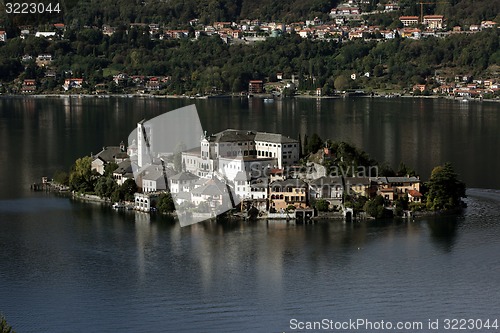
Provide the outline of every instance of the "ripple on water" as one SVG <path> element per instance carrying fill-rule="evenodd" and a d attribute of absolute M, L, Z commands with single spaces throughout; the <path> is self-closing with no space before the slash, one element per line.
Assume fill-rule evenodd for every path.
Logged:
<path fill-rule="evenodd" d="M 8 200 L 0 200 L 0 213 L 6 214 L 19 213 L 42 213 L 47 211 L 62 210 L 68 211 L 72 208 L 70 201 L 66 198 L 45 197 L 43 198 L 31 198 Z"/>

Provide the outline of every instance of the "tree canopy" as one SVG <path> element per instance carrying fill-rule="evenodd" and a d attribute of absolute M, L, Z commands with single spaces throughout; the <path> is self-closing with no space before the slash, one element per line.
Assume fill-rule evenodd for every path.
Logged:
<path fill-rule="evenodd" d="M 436 211 L 437 210 L 453 209 L 461 206 L 462 202 L 462 198 L 466 197 L 465 190 L 466 190 L 465 183 L 459 180 L 457 174 L 450 163 L 447 163 L 443 165 L 435 167 L 432 172 L 429 180 L 426 185 L 428 189 L 426 195 L 427 199 L 426 203 L 427 209 Z"/>

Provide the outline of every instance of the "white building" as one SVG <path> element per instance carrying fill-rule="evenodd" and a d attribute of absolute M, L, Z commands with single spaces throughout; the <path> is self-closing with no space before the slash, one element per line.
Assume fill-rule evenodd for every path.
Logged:
<path fill-rule="evenodd" d="M 182 172 L 168 178 L 169 182 L 170 192 L 173 193 L 188 192 L 192 190 L 195 186 L 196 181 L 200 178 L 189 172 Z"/>
<path fill-rule="evenodd" d="M 401 16 L 399 19 L 405 27 L 417 25 L 419 23 L 419 19 L 418 16 Z"/>
<path fill-rule="evenodd" d="M 299 159 L 299 152 L 300 150 L 298 141 L 294 139 L 278 134 L 261 132 L 257 132 L 255 136 L 255 145 L 257 152 L 257 158 L 263 158 L 270 157 L 277 158 L 278 165 L 275 167 L 280 168 L 298 163 Z"/>
<path fill-rule="evenodd" d="M 239 171 L 236 175 L 234 179 L 234 189 L 236 196 L 242 200 L 250 198 L 251 194 L 251 188 L 250 186 L 251 182 L 251 178 L 249 172 Z"/>
<path fill-rule="evenodd" d="M 35 35 L 35 37 L 44 37 L 46 38 L 51 39 L 56 36 L 56 32 L 36 32 Z"/>
<path fill-rule="evenodd" d="M 148 165 L 137 171 L 138 177 L 137 176 L 138 183 L 142 185 L 142 192 L 146 193 L 150 192 L 154 192 L 166 190 L 168 184 L 166 184 L 165 179 L 166 178 L 168 179 L 176 173 L 172 169 L 168 168 L 164 169 L 162 165 L 158 164 L 152 164 Z"/>
<path fill-rule="evenodd" d="M 200 148 L 187 151 L 182 153 L 182 163 L 186 171 L 188 171 L 200 177 L 204 177 L 209 178 L 215 172 L 233 181 L 239 171 L 262 170 L 269 168 L 283 168 L 284 166 L 296 164 L 299 160 L 299 145 L 297 140 L 278 134 L 229 129 L 216 134 L 202 137 L 200 141 Z"/>
<path fill-rule="evenodd" d="M 130 179 L 134 179 L 133 170 L 132 171 L 131 161 L 129 160 L 124 160 L 124 161 L 118 164 L 118 168 L 114 170 L 113 175 L 113 177 L 117 183 L 117 184 L 121 186 L 126 180 Z"/>
<path fill-rule="evenodd" d="M 104 175 L 106 165 L 110 163 L 120 163 L 128 159 L 128 156 L 126 152 L 125 147 L 123 143 L 121 143 L 120 146 L 103 147 L 101 151 L 95 155 L 92 155 L 91 169 L 96 170 L 99 174 Z"/>
<path fill-rule="evenodd" d="M 135 193 L 134 196 L 134 208 L 139 211 L 148 212 L 150 212 L 151 208 L 156 206 L 156 205 L 159 195 L 158 193 Z"/>
<path fill-rule="evenodd" d="M 423 17 L 423 24 L 427 26 L 428 28 L 433 29 L 442 29 L 443 27 L 443 23 L 444 17 L 441 15 L 427 15 Z"/>

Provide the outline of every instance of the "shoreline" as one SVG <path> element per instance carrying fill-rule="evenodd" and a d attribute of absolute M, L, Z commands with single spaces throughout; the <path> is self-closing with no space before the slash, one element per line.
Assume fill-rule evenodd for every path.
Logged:
<path fill-rule="evenodd" d="M 312 223 L 321 222 L 336 223 L 340 222 L 345 223 L 366 223 L 380 221 L 403 221 L 412 222 L 429 217 L 456 216 L 462 216 L 467 206 L 447 210 L 433 211 L 416 211 L 414 212 L 408 211 L 409 215 L 405 216 L 396 216 L 379 219 L 367 216 L 363 212 L 348 222 L 341 212 L 323 212 L 317 215 L 307 219 L 303 219 L 294 217 L 286 218 L 275 218 L 264 216 L 256 218 L 255 221 L 263 221 L 265 222 L 283 220 L 288 222 L 301 223 Z M 52 186 L 53 190 L 48 192 L 57 195 L 65 197 L 70 200 L 74 200 L 90 204 L 98 204 L 107 206 L 112 208 L 113 202 L 107 198 L 102 198 L 95 195 L 73 192 L 57 190 Z M 218 217 L 227 219 L 231 221 L 248 222 L 254 220 L 247 216 L 243 216 L 241 212 L 230 213 L 226 212 Z M 161 214 L 161 215 L 174 217 L 178 223 L 176 211 L 171 213 Z M 137 212 L 141 212 L 135 209 L 126 209 L 121 211 Z M 211 218 L 204 221 L 218 221 L 217 217 Z M 143 213 L 151 215 L 151 212 L 143 212 Z M 126 204 L 134 204 L 131 202 L 126 202 Z"/>
<path fill-rule="evenodd" d="M 250 97 L 238 95 L 206 96 L 165 95 L 135 94 L 57 94 L 35 94 L 31 95 L 21 94 L 0 94 L 0 98 L 31 98 L 35 99 L 54 98 L 62 99 L 63 98 L 94 98 L 98 99 L 117 98 L 168 99 L 185 99 L 196 100 L 219 99 L 226 99 L 245 98 L 258 100 L 259 99 L 272 99 L 277 101 L 287 99 L 312 99 L 321 100 L 348 99 L 353 98 L 396 99 L 401 98 L 412 99 L 442 99 L 451 100 L 459 102 L 493 102 L 500 103 L 500 99 L 489 99 L 467 98 L 451 96 L 439 96 L 435 95 L 423 96 L 404 95 L 400 94 L 396 95 L 389 93 L 385 95 L 378 94 L 374 95 L 350 95 L 318 96 L 301 94 L 289 97 L 281 97 L 275 98 L 270 94 L 254 96 Z"/>

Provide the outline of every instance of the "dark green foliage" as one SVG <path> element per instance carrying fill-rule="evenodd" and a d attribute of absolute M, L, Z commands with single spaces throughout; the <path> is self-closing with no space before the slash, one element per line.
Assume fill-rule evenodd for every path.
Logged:
<path fill-rule="evenodd" d="M 417 202 L 413 202 L 409 204 L 409 208 L 412 212 L 421 211 L 425 210 L 425 205 L 423 203 Z"/>
<path fill-rule="evenodd" d="M 0 316 L 0 333 L 15 333 L 15 332 L 12 328 L 7 322 L 5 318 L 1 315 Z"/>
<path fill-rule="evenodd" d="M 441 210 L 452 209 L 460 207 L 462 203 L 461 198 L 466 197 L 465 192 L 466 187 L 462 181 L 458 180 L 458 176 L 449 162 L 444 165 L 435 167 L 432 172 L 430 179 L 426 184 L 427 190 L 426 196 L 427 198 L 426 205 L 427 209 L 436 211 L 437 210 Z"/>
<path fill-rule="evenodd" d="M 135 180 L 133 179 L 128 179 L 122 184 L 120 189 L 123 194 L 125 200 L 129 201 L 133 201 L 134 199 L 134 193 L 138 192 L 138 187 Z"/>
<path fill-rule="evenodd" d="M 14 79 L 23 72 L 23 67 L 19 60 L 18 59 L 8 58 L 0 58 L 0 80 L 3 81 L 11 81 Z"/>
<path fill-rule="evenodd" d="M 403 196 L 397 197 L 399 198 L 394 201 L 394 215 L 398 216 L 402 216 L 404 211 L 409 209 L 409 199 L 407 194 L 406 194 Z"/>
<path fill-rule="evenodd" d="M 329 144 L 335 158 L 333 162 L 334 166 L 342 171 L 347 172 L 347 176 L 354 176 L 358 171 L 362 171 L 357 167 L 362 167 L 366 174 L 357 176 L 370 176 L 366 173 L 375 173 L 377 168 L 368 168 L 377 165 L 377 162 L 370 157 L 367 153 L 346 142 L 333 142 Z M 379 176 L 376 174 L 372 174 L 371 176 Z"/>
<path fill-rule="evenodd" d="M 306 151 L 308 152 L 315 153 L 320 149 L 321 149 L 323 145 L 323 141 L 319 136 L 317 133 L 313 133 L 306 146 Z"/>
<path fill-rule="evenodd" d="M 118 164 L 114 162 L 110 162 L 112 163 L 107 163 L 104 168 L 104 176 L 107 177 L 111 177 L 113 176 L 113 172 L 118 168 Z"/>
<path fill-rule="evenodd" d="M 308 136 L 306 133 L 304 136 L 304 141 L 303 145 L 304 149 L 303 148 L 303 153 L 305 156 L 309 154 L 310 152 L 308 148 Z"/>
<path fill-rule="evenodd" d="M 63 185 L 69 185 L 69 176 L 67 172 L 63 171 L 58 171 L 54 174 L 53 178 L 56 183 Z"/>
<path fill-rule="evenodd" d="M 391 177 L 396 176 L 396 172 L 393 170 L 389 164 L 385 162 L 379 166 L 379 176 L 387 177 Z"/>
<path fill-rule="evenodd" d="M 364 206 L 364 211 L 369 215 L 375 218 L 382 218 L 386 216 L 385 207 L 384 209 L 385 202 L 384 198 L 380 195 L 377 196 L 367 201 Z"/>
<path fill-rule="evenodd" d="M 0 81 L 10 82 L 24 73 L 24 78 L 39 78 L 43 89 L 61 88 L 64 70 L 72 70 L 75 77 L 84 77 L 92 89 L 97 83 L 110 81 L 112 72 L 124 72 L 130 75 L 167 75 L 172 78 L 161 90 L 168 93 L 188 93 L 237 92 L 245 90 L 250 79 L 273 78 L 279 71 L 289 78 L 293 73 L 299 78 L 300 90 L 323 88 L 325 94 L 330 94 L 335 90 L 394 87 L 403 89 L 426 81 L 437 70 L 450 70 L 457 74 L 481 75 L 500 62 L 499 29 L 491 29 L 475 34 L 458 34 L 443 38 L 431 38 L 416 40 L 398 38 L 382 42 L 357 40 L 340 43 L 312 41 L 293 34 L 250 45 L 227 45 L 217 36 L 201 38 L 195 42 L 188 40 L 151 40 L 148 26 L 129 28 L 129 22 L 159 23 L 187 29 L 189 19 L 198 18 L 203 23 L 225 20 L 229 21 L 245 18 L 273 19 L 279 22 L 289 22 L 317 16 L 324 18 L 331 8 L 339 2 L 335 0 L 283 1 L 245 0 L 233 1 L 195 0 L 150 1 L 146 2 L 122 0 L 73 0 L 65 3 L 65 21 L 67 28 L 63 40 L 48 40 L 31 36 L 22 41 L 9 32 L 9 40 L 0 47 Z M 453 6 L 437 5 L 424 6 L 429 13 L 445 14 L 448 20 L 466 24 L 478 23 L 486 19 L 495 19 L 498 14 L 498 1 L 461 0 L 452 2 Z M 53 66 L 58 69 L 58 81 L 43 79 L 43 71 L 29 65 L 25 70 L 19 59 L 25 54 L 34 56 L 48 52 L 54 56 Z M 416 14 L 420 7 L 413 1 L 402 2 L 403 14 Z M 389 17 L 398 23 L 397 16 L 369 16 L 374 22 L 386 25 Z M 100 29 L 104 23 L 118 28 L 112 36 L 104 36 Z M 350 80 L 349 75 L 353 73 L 371 72 L 370 79 Z M 112 92 L 122 92 L 125 87 L 109 86 Z M 99 28 L 83 28 L 94 25 Z M 294 94 L 290 89 L 285 94 Z"/>
<path fill-rule="evenodd" d="M 112 195 L 118 188 L 119 187 L 115 180 L 111 177 L 101 176 L 97 181 L 95 187 L 95 192 L 99 197 L 104 198 L 110 198 Z"/>
<path fill-rule="evenodd" d="M 365 197 L 363 196 L 355 197 L 357 196 L 344 195 L 345 199 L 344 205 L 349 208 L 353 208 L 354 212 L 359 212 L 364 210 L 364 207 L 365 203 L 369 200 Z"/>
<path fill-rule="evenodd" d="M 134 179 L 127 179 L 121 186 L 117 186 L 114 190 L 111 196 L 111 201 L 115 202 L 119 202 L 124 200 L 127 201 L 133 201 L 134 199 L 134 193 L 138 192 L 138 187 Z"/>
<path fill-rule="evenodd" d="M 71 170 L 69 178 L 69 183 L 71 190 L 72 190 L 84 193 L 89 193 L 94 191 L 95 184 L 100 175 L 96 171 L 91 170 L 91 165 L 92 161 L 91 157 L 88 156 L 77 159 Z"/>
<path fill-rule="evenodd" d="M 163 214 L 172 212 L 175 210 L 175 206 L 172 197 L 170 193 L 162 193 L 159 198 L 158 201 L 157 208 L 159 212 Z"/>
<path fill-rule="evenodd" d="M 322 199 L 320 199 L 316 201 L 315 206 L 316 209 L 321 212 L 324 212 L 329 210 L 329 204 L 326 200 Z"/>
<path fill-rule="evenodd" d="M 299 154 L 299 158 L 302 158 L 303 156 L 303 150 L 301 137 L 300 132 L 298 138 Z"/>
<path fill-rule="evenodd" d="M 407 166 L 406 166 L 404 162 L 401 162 L 399 166 L 399 168 L 396 174 L 396 175 L 401 177 L 408 176 L 414 176 L 416 175 L 415 171 L 410 168 Z"/>

